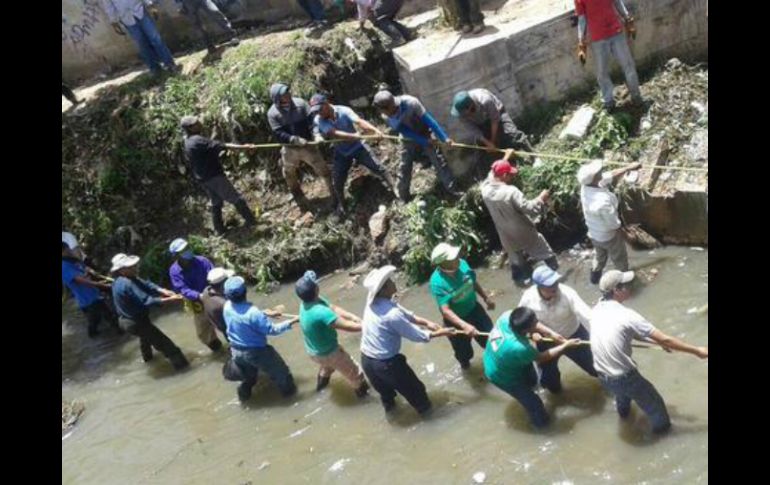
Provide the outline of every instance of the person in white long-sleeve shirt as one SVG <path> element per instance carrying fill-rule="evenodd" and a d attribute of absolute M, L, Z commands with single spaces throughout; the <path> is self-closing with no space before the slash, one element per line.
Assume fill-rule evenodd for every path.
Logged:
<path fill-rule="evenodd" d="M 560 282 L 562 275 L 542 264 L 534 270 L 532 278 L 535 285 L 524 292 L 518 306 L 530 308 L 537 316 L 538 322 L 546 327 L 545 336 L 549 336 L 556 342 L 548 343 L 541 341 L 537 343 L 538 350 L 542 352 L 569 339 L 589 340 L 591 310 L 574 289 Z M 540 384 L 554 394 L 562 391 L 561 376 L 558 366 L 559 357 L 552 360 L 537 364 L 541 371 Z M 591 376 L 596 377 L 591 350 L 587 345 L 579 345 L 566 350 L 563 354 Z"/>
<path fill-rule="evenodd" d="M 628 255 L 623 235 L 621 231 L 621 223 L 618 210 L 619 202 L 617 196 L 609 190 L 609 186 L 628 171 L 636 170 L 642 166 L 639 162 L 606 173 L 602 172 L 603 164 L 602 160 L 596 160 L 588 164 L 583 165 L 578 171 L 577 178 L 581 185 L 580 194 L 580 199 L 588 234 L 594 248 L 594 254 L 590 279 L 591 284 L 598 284 L 609 255 L 618 271 L 628 271 Z"/>

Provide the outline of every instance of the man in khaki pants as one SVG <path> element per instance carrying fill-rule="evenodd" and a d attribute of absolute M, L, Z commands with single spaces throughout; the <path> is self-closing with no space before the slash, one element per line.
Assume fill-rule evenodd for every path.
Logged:
<path fill-rule="evenodd" d="M 324 298 L 320 296 L 315 272 L 307 271 L 296 283 L 295 292 L 302 301 L 300 308 L 299 319 L 304 338 L 305 347 L 312 360 L 320 366 L 317 378 L 317 391 L 321 390 L 327 386 L 334 371 L 338 371 L 348 382 L 359 398 L 366 395 L 369 387 L 364 377 L 363 371 L 338 342 L 336 329 L 352 332 L 361 332 L 361 320 L 356 316 L 337 306 L 330 303 Z"/>
<path fill-rule="evenodd" d="M 207 274 L 213 269 L 213 265 L 207 258 L 195 255 L 189 248 L 186 240 L 177 237 L 170 245 L 169 251 L 175 260 L 169 270 L 170 281 L 175 292 L 180 293 L 184 298 L 185 309 L 192 312 L 197 335 L 200 341 L 214 352 L 221 350 L 222 344 L 216 334 L 215 327 L 210 323 L 200 298 L 202 292 L 207 285 Z"/>
<path fill-rule="evenodd" d="M 296 203 L 304 210 L 309 209 L 309 202 L 302 191 L 299 180 L 299 173 L 301 162 L 308 164 L 319 177 L 323 178 L 336 207 L 335 193 L 332 186 L 330 169 L 317 147 L 308 144 L 312 139 L 312 120 L 309 116 L 309 106 L 302 98 L 292 97 L 288 85 L 277 83 L 270 88 L 270 96 L 273 102 L 268 112 L 268 121 L 271 129 L 280 143 L 286 144 L 281 148 L 282 166 L 283 175 L 290 191 Z"/>

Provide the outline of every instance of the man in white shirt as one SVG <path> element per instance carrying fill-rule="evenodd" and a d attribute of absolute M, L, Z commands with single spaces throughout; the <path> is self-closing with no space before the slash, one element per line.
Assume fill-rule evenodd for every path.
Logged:
<path fill-rule="evenodd" d="M 662 433 L 668 431 L 671 425 L 669 416 L 663 399 L 653 385 L 640 374 L 632 357 L 632 339 L 650 340 L 669 350 L 676 350 L 692 354 L 702 359 L 708 358 L 708 348 L 693 346 L 660 331 L 638 313 L 621 304 L 630 297 L 630 285 L 635 273 L 612 270 L 602 276 L 599 285 L 603 297 L 593 310 L 590 325 L 591 331 L 590 340 L 594 363 L 600 381 L 605 389 L 615 395 L 617 412 L 623 419 L 629 415 L 632 399 L 647 415 L 651 421 L 653 433 Z"/>
<path fill-rule="evenodd" d="M 628 271 L 628 256 L 622 232 L 618 209 L 619 202 L 617 198 L 608 188 L 611 184 L 628 171 L 636 170 L 641 167 L 641 163 L 635 163 L 607 173 L 602 173 L 603 160 L 596 160 L 588 164 L 581 166 L 577 175 L 578 180 L 581 185 L 580 199 L 586 225 L 588 229 L 588 235 L 594 247 L 594 256 L 590 278 L 592 284 L 598 283 L 609 256 L 612 260 L 615 268 L 621 271 Z"/>
<path fill-rule="evenodd" d="M 524 292 L 518 306 L 528 308 L 535 312 L 538 321 L 559 335 L 555 343 L 537 342 L 537 349 L 542 352 L 568 339 L 588 340 L 591 310 L 574 289 L 560 282 L 562 275 L 545 265 L 540 265 L 533 271 L 532 279 L 535 285 Z M 538 365 L 541 371 L 540 384 L 553 393 L 560 393 L 562 388 L 557 358 Z M 563 354 L 591 376 L 597 377 L 590 348 L 586 345 L 580 345 L 568 349 Z"/>

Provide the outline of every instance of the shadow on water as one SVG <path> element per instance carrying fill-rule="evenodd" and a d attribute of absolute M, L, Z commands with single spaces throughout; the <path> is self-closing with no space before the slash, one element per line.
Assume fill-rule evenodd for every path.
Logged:
<path fill-rule="evenodd" d="M 671 429 L 665 434 L 656 434 L 652 432 L 649 420 L 642 410 L 633 403 L 631 414 L 627 419 L 618 418 L 618 436 L 625 442 L 633 446 L 642 447 L 650 446 L 662 440 L 692 434 L 708 433 L 708 423 L 701 420 L 695 416 L 679 413 L 675 406 L 667 405 L 672 424 Z"/>

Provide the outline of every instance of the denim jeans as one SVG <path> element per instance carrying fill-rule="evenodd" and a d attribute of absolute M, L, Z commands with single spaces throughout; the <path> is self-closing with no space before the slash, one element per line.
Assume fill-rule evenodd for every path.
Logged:
<path fill-rule="evenodd" d="M 561 391 L 560 372 L 558 368 L 558 363 L 560 356 L 545 363 L 537 364 L 541 371 L 541 377 L 540 382 L 543 387 L 554 393 Z M 593 362 L 592 353 L 589 345 L 581 345 L 567 350 L 562 354 L 574 362 L 589 375 L 596 377 L 597 374 L 593 366 Z M 567 338 L 585 340 L 589 340 L 589 333 L 581 324 L 576 332 Z M 537 345 L 538 352 L 542 352 L 556 345 L 556 344 L 540 342 Z"/>
<path fill-rule="evenodd" d="M 524 382 L 517 385 L 513 385 L 492 381 L 497 387 L 506 392 L 516 399 L 525 409 L 533 426 L 537 428 L 545 427 L 549 423 L 550 418 L 540 397 L 534 392 L 534 388 L 537 382 L 537 374 L 534 365 L 530 365 L 525 372 Z"/>
<path fill-rule="evenodd" d="M 260 348 L 242 349 L 237 349 L 231 346 L 231 351 L 233 363 L 240 369 L 244 377 L 244 384 L 248 383 L 251 387 L 257 382 L 257 378 L 259 371 L 265 372 L 285 396 L 292 394 L 296 389 L 293 377 L 287 365 L 279 353 L 272 346 L 268 345 Z"/>
<path fill-rule="evenodd" d="M 609 70 L 610 54 L 614 57 L 620 65 L 624 73 L 628 89 L 633 98 L 637 99 L 641 97 L 637 73 L 634 61 L 628 45 L 628 41 L 625 32 L 620 33 L 600 41 L 592 42 L 592 51 L 596 59 L 597 78 L 601 91 L 603 101 L 605 106 L 614 105 L 613 90 L 614 86 L 610 76 Z"/>
<path fill-rule="evenodd" d="M 453 349 L 456 360 L 462 364 L 470 361 L 473 357 L 474 353 L 470 338 L 463 336 L 453 336 L 448 338 Z M 490 332 L 493 327 L 493 323 L 489 316 L 482 306 L 477 303 L 472 312 L 461 319 L 469 323 L 482 332 Z M 488 336 L 479 336 L 474 338 L 480 347 L 485 348 L 488 340 Z M 444 319 L 444 326 L 450 326 L 450 324 Z"/>
<path fill-rule="evenodd" d="M 384 180 L 386 176 L 386 171 L 369 146 L 364 143 L 362 147 L 352 154 L 347 156 L 343 155 L 339 152 L 335 151 L 333 159 L 332 174 L 332 183 L 338 203 L 342 204 L 344 200 L 344 188 L 350 170 L 354 162 L 359 163 L 364 166 Z"/>
<path fill-rule="evenodd" d="M 322 5 L 319 0 L 297 0 L 299 5 L 308 13 L 312 20 L 316 21 L 320 21 L 325 19 L 325 14 L 324 9 Z"/>
<path fill-rule="evenodd" d="M 647 380 L 635 369 L 623 375 L 618 377 L 610 377 L 599 374 L 599 379 L 604 388 L 613 394 L 616 400 L 616 408 L 620 416 L 624 418 L 628 416 L 632 399 L 649 417 L 654 432 L 663 432 L 670 428 L 670 419 L 663 398 L 651 383 Z"/>
<path fill-rule="evenodd" d="M 149 13 L 145 9 L 145 13 L 141 19 L 136 19 L 136 24 L 129 26 L 124 26 L 139 48 L 139 56 L 153 73 L 159 72 L 162 64 L 171 69 L 175 67 L 175 61 L 170 51 L 163 41 Z"/>

